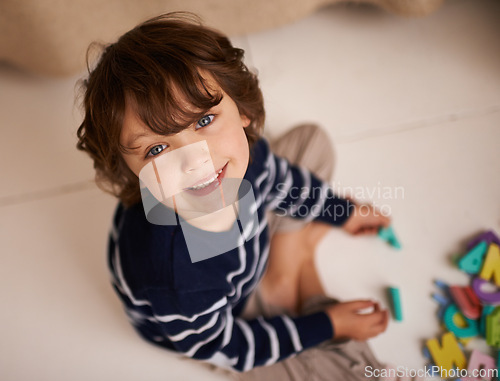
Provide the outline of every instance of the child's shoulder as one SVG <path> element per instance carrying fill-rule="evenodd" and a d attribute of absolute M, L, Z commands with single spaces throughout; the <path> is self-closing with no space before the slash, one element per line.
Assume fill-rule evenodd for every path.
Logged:
<path fill-rule="evenodd" d="M 144 235 L 159 234 L 163 235 L 172 228 L 172 225 L 166 225 L 154 224 L 147 220 L 142 202 L 139 202 L 128 207 L 125 207 L 121 202 L 117 205 L 113 219 L 113 228 L 122 235 L 126 235 L 129 233 L 140 239 Z"/>
<path fill-rule="evenodd" d="M 164 225 L 151 223 L 146 217 L 142 202 L 139 202 L 131 206 L 127 207 L 120 203 L 117 206 L 113 220 L 113 230 L 118 239 L 120 245 L 123 249 L 131 252 L 147 254 L 148 257 L 160 252 L 163 257 L 166 250 L 171 248 L 171 241 L 175 238 L 177 225 Z"/>
<path fill-rule="evenodd" d="M 156 225 L 149 222 L 145 217 L 142 203 L 126 208 L 120 203 L 117 207 L 114 220 L 114 232 L 110 238 L 109 257 L 113 271 L 127 282 L 129 289 L 137 296 L 157 290 L 161 292 L 171 292 L 177 295 L 192 294 L 203 295 L 211 301 L 215 296 L 221 297 L 228 291 L 226 278 L 227 272 L 232 271 L 239 266 L 237 255 L 217 256 L 206 261 L 193 263 L 180 225 Z M 192 307 L 186 306 L 187 310 Z"/>
<path fill-rule="evenodd" d="M 258 159 L 262 158 L 264 159 L 268 156 L 270 152 L 270 148 L 269 143 L 264 137 L 261 137 L 260 139 L 255 142 L 251 148 L 251 155 L 252 159 Z"/>
<path fill-rule="evenodd" d="M 268 141 L 264 138 L 260 138 L 251 146 L 250 151 L 250 163 L 247 169 L 247 173 L 245 177 L 249 180 L 255 177 L 259 177 L 262 172 L 267 168 L 269 156 L 271 152 L 270 147 Z"/>
<path fill-rule="evenodd" d="M 155 225 L 147 221 L 141 202 L 125 208 L 121 203 L 117 206 L 113 220 L 112 233 L 110 237 L 109 255 L 111 260 L 115 255 L 119 257 L 121 269 L 124 276 L 138 287 L 147 286 L 152 286 L 151 279 L 160 280 L 164 283 L 155 286 L 169 287 L 169 281 L 161 277 L 151 276 L 152 272 L 163 271 L 169 266 L 172 244 L 175 240 L 175 226 Z"/>

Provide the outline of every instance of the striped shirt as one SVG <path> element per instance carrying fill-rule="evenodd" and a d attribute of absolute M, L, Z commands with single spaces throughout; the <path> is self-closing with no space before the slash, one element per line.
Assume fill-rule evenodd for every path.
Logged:
<path fill-rule="evenodd" d="M 193 263 L 190 258 L 182 228 L 178 225 L 161 226 L 148 223 L 141 203 L 128 208 L 118 205 L 113 221 L 108 250 L 113 287 L 120 298 L 130 321 L 142 337 L 151 342 L 189 357 L 239 371 L 246 371 L 254 367 L 273 364 L 333 337 L 333 328 L 326 312 L 300 316 L 281 315 L 269 318 L 259 317 L 249 320 L 242 319 L 240 315 L 250 294 L 254 291 L 265 270 L 269 252 L 269 239 L 266 216 L 268 210 L 308 220 L 317 220 L 340 226 L 347 219 L 351 206 L 348 201 L 335 196 L 330 186 L 302 168 L 290 165 L 287 161 L 272 154 L 266 141 L 262 138 L 251 149 L 251 160 L 244 178 L 251 184 L 255 198 L 258 228 L 252 238 L 241 241 L 236 248 L 208 259 Z M 211 233 L 216 240 L 219 233 Z"/>

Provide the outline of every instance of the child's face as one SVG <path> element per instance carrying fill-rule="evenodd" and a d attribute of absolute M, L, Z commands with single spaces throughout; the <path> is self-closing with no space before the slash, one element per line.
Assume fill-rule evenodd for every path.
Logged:
<path fill-rule="evenodd" d="M 222 101 L 210 110 L 195 124 L 176 134 L 166 136 L 155 133 L 142 123 L 132 107 L 127 104 L 120 140 L 124 146 L 135 148 L 122 155 L 129 168 L 144 181 L 144 173 L 148 171 L 154 174 L 149 178 L 161 178 L 163 197 L 171 201 L 163 203 L 177 209 L 197 211 L 205 207 L 204 213 L 210 212 L 210 208 L 207 209 L 207 200 L 214 199 L 214 195 L 220 199 L 220 191 L 214 191 L 223 179 L 243 179 L 247 168 L 249 159 L 249 146 L 244 130 L 251 121 L 245 116 L 241 115 L 234 101 L 220 89 L 223 95 Z M 214 178 L 214 174 L 218 178 L 207 186 L 207 182 Z M 163 198 L 153 193 L 158 198 Z"/>

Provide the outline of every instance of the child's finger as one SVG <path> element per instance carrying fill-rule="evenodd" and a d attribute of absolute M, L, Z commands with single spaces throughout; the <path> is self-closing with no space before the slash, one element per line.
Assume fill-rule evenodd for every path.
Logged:
<path fill-rule="evenodd" d="M 384 312 L 383 330 L 384 331 L 386 330 L 389 322 L 389 312 L 390 311 L 386 310 Z"/>
<path fill-rule="evenodd" d="M 358 230 L 358 234 L 361 235 L 372 235 L 377 233 L 378 229 L 379 228 L 374 226 L 368 225 L 364 226 L 363 226 Z"/>
<path fill-rule="evenodd" d="M 370 223 L 371 223 L 373 227 L 386 227 L 390 225 L 390 218 L 381 214 L 381 213 L 378 209 L 374 209 L 373 214 L 370 219 Z"/>
<path fill-rule="evenodd" d="M 348 306 L 350 311 L 357 312 L 357 311 L 373 307 L 375 303 L 374 301 L 370 300 L 354 300 L 356 301 L 345 302 Z"/>
<path fill-rule="evenodd" d="M 388 311 L 386 310 L 378 310 L 377 313 L 377 320 L 375 324 L 378 326 L 385 326 L 388 321 Z"/>
<path fill-rule="evenodd" d="M 387 310 L 383 311 L 381 311 L 383 315 L 381 321 L 374 327 L 377 332 L 377 334 L 379 334 L 385 331 L 387 328 L 389 320 L 389 315 Z"/>
<path fill-rule="evenodd" d="M 372 327 L 377 330 L 383 331 L 387 325 L 388 319 L 388 311 L 386 310 L 381 310 L 379 306 L 376 306 L 374 312 L 373 312 L 367 316 L 369 318 L 369 322 Z"/>
<path fill-rule="evenodd" d="M 353 234 L 358 236 L 360 235 L 364 235 L 365 233 L 365 228 L 363 227 L 361 227 Z"/>
<path fill-rule="evenodd" d="M 370 337 L 373 337 L 378 335 L 386 330 L 388 320 L 387 318 L 387 314 L 385 311 L 381 311 L 377 313 L 377 316 L 372 316 L 373 320 L 370 322 L 369 326 L 368 333 Z"/>

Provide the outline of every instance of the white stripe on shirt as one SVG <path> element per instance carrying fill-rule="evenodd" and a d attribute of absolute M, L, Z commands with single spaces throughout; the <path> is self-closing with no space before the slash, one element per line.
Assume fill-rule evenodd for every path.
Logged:
<path fill-rule="evenodd" d="M 189 357 L 193 357 L 196 352 L 197 352 L 199 348 L 208 343 L 212 341 L 219 336 L 224 329 L 226 324 L 225 323 L 225 318 L 223 318 L 222 321 L 220 328 L 205 340 L 195 343 L 188 351 L 184 352 L 185 355 Z"/>
<path fill-rule="evenodd" d="M 227 275 L 226 279 L 231 288 L 231 292 L 228 294 L 228 298 L 229 297 L 233 296 L 236 292 L 236 286 L 233 285 L 232 279 L 238 275 L 243 274 L 246 269 L 246 250 L 243 243 L 238 248 L 238 256 L 240 263 L 240 267 L 236 270 L 232 272 Z"/>
<path fill-rule="evenodd" d="M 262 183 L 267 177 L 268 174 L 267 171 L 263 171 L 257 178 L 255 181 L 256 186 L 259 187 Z"/>
<path fill-rule="evenodd" d="M 216 323 L 220 315 L 219 311 L 218 313 L 213 314 L 212 318 L 204 325 L 201 327 L 197 329 L 187 329 L 176 335 L 168 336 L 171 341 L 178 341 L 182 340 L 188 336 L 192 334 L 198 334 L 203 332 L 213 327 Z"/>
<path fill-rule="evenodd" d="M 239 357 L 230 358 L 223 353 L 219 351 L 217 352 L 205 361 L 226 369 L 232 369 L 233 366 L 237 364 Z"/>
<path fill-rule="evenodd" d="M 294 346 L 295 351 L 298 352 L 302 350 L 303 349 L 296 326 L 293 322 L 288 316 L 284 315 L 280 315 L 286 327 L 290 334 L 291 339 Z"/>
<path fill-rule="evenodd" d="M 265 365 L 275 364 L 279 358 L 279 344 L 278 337 L 277 333 L 273 327 L 269 324 L 260 316 L 257 319 L 261 325 L 266 331 L 268 333 L 269 337 L 271 352 L 271 357 L 266 361 Z"/>
<path fill-rule="evenodd" d="M 311 179 L 310 174 L 305 168 L 299 167 L 304 183 L 302 187 L 299 199 L 289 208 L 289 213 L 290 215 L 294 215 L 308 197 L 311 191 Z"/>
<path fill-rule="evenodd" d="M 210 313 L 216 310 L 221 308 L 227 304 L 227 297 L 223 297 L 223 298 L 216 302 L 211 307 L 204 311 L 189 317 L 182 315 L 178 314 L 166 315 L 153 315 L 157 320 L 161 322 L 169 322 L 175 320 L 181 320 L 191 322 L 195 321 L 199 317 Z"/>
<path fill-rule="evenodd" d="M 236 291 L 236 296 L 239 300 L 242 294 L 242 290 L 245 284 L 256 277 L 255 276 L 257 270 L 257 266 L 259 262 L 259 258 L 261 257 L 260 244 L 260 238 L 261 228 L 259 225 L 259 230 L 253 238 L 253 245 L 254 253 L 252 267 L 248 273 L 246 277 L 241 280 L 236 287 L 237 293 Z"/>
<path fill-rule="evenodd" d="M 266 199 L 272 188 L 277 174 L 276 171 L 276 167 L 275 163 L 274 158 L 271 152 L 269 152 L 268 155 L 266 162 L 269 170 L 268 175 L 268 183 L 266 189 L 262 190 L 262 199 Z"/>
<path fill-rule="evenodd" d="M 234 321 L 234 317 L 233 316 L 231 308 L 227 308 L 226 311 L 226 325 L 223 338 L 222 347 L 224 347 L 229 343 L 231 339 Z"/>
<path fill-rule="evenodd" d="M 327 184 L 323 183 L 321 187 L 321 191 L 319 199 L 311 208 L 311 211 L 305 219 L 304 217 L 304 222 L 306 223 L 311 221 L 315 218 L 317 217 L 317 213 L 313 212 L 319 209 L 323 209 L 326 198 L 327 198 L 329 187 Z"/>
<path fill-rule="evenodd" d="M 243 369 L 243 372 L 253 368 L 255 359 L 255 339 L 252 331 L 247 322 L 241 319 L 236 319 L 235 321 L 241 329 L 246 339 L 248 344 L 248 348 L 247 355 Z"/>
<path fill-rule="evenodd" d="M 115 249 L 114 254 L 114 265 L 115 269 L 121 288 L 132 303 L 137 306 L 142 306 L 146 305 L 151 306 L 150 302 L 146 300 L 135 299 L 129 287 L 124 278 L 122 270 L 118 246 L 118 241 L 115 241 L 114 244 Z"/>

